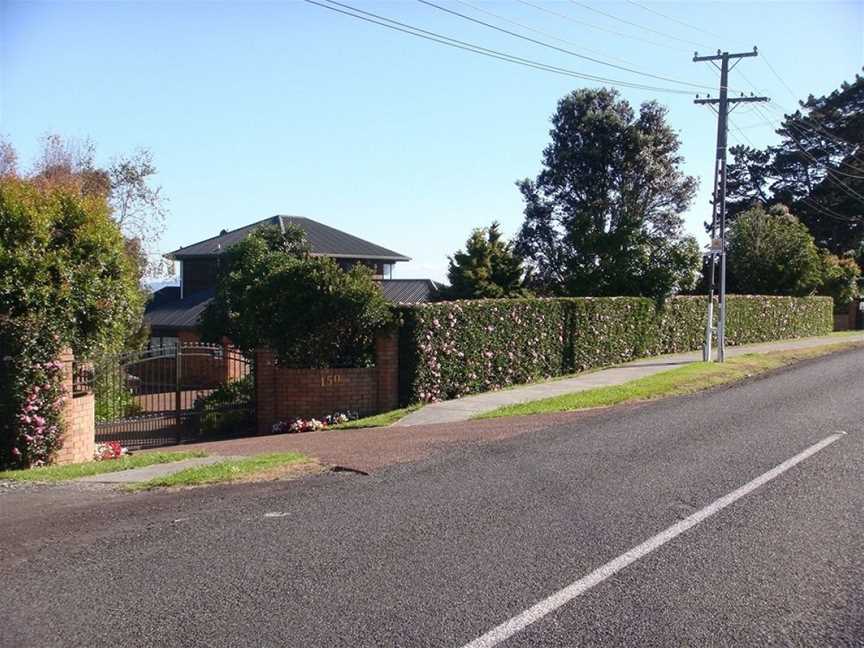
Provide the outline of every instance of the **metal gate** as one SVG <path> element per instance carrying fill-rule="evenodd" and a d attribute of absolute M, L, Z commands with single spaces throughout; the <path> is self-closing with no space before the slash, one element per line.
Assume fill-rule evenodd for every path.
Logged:
<path fill-rule="evenodd" d="M 247 434 L 255 429 L 254 362 L 232 347 L 214 344 L 180 343 L 100 359 L 92 363 L 86 371 L 76 373 L 76 379 L 95 395 L 96 442 L 118 441 L 131 449 L 136 449 Z"/>

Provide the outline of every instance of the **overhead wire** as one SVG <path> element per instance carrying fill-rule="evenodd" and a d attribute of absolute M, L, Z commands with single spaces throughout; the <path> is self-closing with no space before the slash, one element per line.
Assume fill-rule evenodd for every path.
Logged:
<path fill-rule="evenodd" d="M 521 28 L 527 31 L 544 36 L 552 40 L 572 46 L 583 51 L 587 52 L 630 66 L 636 66 L 637 64 L 631 61 L 596 50 L 588 48 L 581 44 L 561 37 L 544 30 L 539 29 L 514 20 L 465 0 L 452 0 L 455 2 L 472 10 L 492 17 L 498 20 Z"/>
<path fill-rule="evenodd" d="M 314 0 L 304 0 L 308 3 L 360 20 L 447 46 L 526 67 L 570 77 L 600 82 L 618 86 L 655 92 L 690 95 L 692 91 L 648 85 L 593 75 L 566 68 L 556 66 L 485 47 L 420 28 L 332 0 L 325 0 L 328 4 Z"/>
<path fill-rule="evenodd" d="M 757 108 L 757 114 L 762 118 L 765 123 L 773 128 L 777 126 L 785 131 L 796 145 L 800 152 L 814 163 L 824 168 L 829 174 L 834 174 L 856 179 L 864 179 L 864 175 L 851 174 L 841 169 L 832 167 L 817 158 L 805 148 L 801 140 L 796 137 L 796 133 L 800 136 L 806 135 L 803 128 L 798 125 L 799 121 L 788 118 L 784 121 L 780 120 L 772 120 L 771 117 Z M 853 170 L 864 174 L 863 170 L 847 162 L 841 160 L 838 164 L 844 164 Z M 836 182 L 842 183 L 843 182 L 835 179 Z"/>
<path fill-rule="evenodd" d="M 577 0 L 570 0 L 571 3 L 587 10 L 612 19 L 621 23 L 636 27 L 645 31 L 665 37 L 670 39 L 700 47 L 707 47 L 710 49 L 712 46 L 690 40 L 681 38 L 675 36 L 625 19 L 615 15 L 591 6 Z"/>
<path fill-rule="evenodd" d="M 538 10 L 568 21 L 577 24 L 623 37 L 649 44 L 653 46 L 669 49 L 680 52 L 685 51 L 689 51 L 675 46 L 671 46 L 633 35 L 618 31 L 602 26 L 600 26 L 577 19 L 569 15 L 561 13 L 527 0 L 516 0 L 521 4 L 532 7 Z"/>
<path fill-rule="evenodd" d="M 699 31 L 715 38 L 724 39 L 720 35 L 671 16 L 667 15 L 634 0 L 627 0 L 628 3 L 668 20 L 697 31 Z"/>
<path fill-rule="evenodd" d="M 427 0 L 416 0 L 420 3 L 461 18 L 522 40 L 602 65 L 655 79 L 701 89 L 712 89 L 712 86 L 684 81 L 674 78 L 641 71 L 637 69 L 619 65 L 588 56 L 536 39 L 506 29 L 448 8 Z"/>

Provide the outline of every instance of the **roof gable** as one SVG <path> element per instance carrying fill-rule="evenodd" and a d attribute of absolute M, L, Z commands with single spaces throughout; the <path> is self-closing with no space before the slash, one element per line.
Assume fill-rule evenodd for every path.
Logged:
<path fill-rule="evenodd" d="M 288 215 L 277 215 L 181 248 L 167 254 L 167 258 L 176 259 L 216 256 L 222 253 L 229 247 L 241 241 L 258 228 L 268 225 L 278 226 L 284 231 L 286 225 L 293 224 L 303 230 L 308 240 L 313 255 L 340 258 L 374 259 L 384 261 L 410 261 L 409 257 L 308 218 Z"/>

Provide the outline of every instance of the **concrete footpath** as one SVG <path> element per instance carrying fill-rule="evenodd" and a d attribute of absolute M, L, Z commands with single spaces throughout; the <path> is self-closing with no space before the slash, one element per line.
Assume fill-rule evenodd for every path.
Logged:
<path fill-rule="evenodd" d="M 597 371 L 589 372 L 571 377 L 474 395 L 456 399 L 429 404 L 396 422 L 392 427 L 401 427 L 465 421 L 475 416 L 504 406 L 518 404 L 583 391 L 599 387 L 614 386 L 697 362 L 703 360 L 701 351 L 652 357 Z M 752 353 L 804 349 L 833 343 L 864 342 L 864 331 L 857 333 L 806 338 L 740 346 L 727 348 L 727 358 Z"/>

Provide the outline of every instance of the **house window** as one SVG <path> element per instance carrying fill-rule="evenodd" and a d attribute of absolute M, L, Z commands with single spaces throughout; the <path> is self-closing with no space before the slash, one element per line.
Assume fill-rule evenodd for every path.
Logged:
<path fill-rule="evenodd" d="M 382 277 L 385 279 L 392 279 L 393 271 L 395 264 L 391 263 L 386 263 L 382 265 Z"/>
<path fill-rule="evenodd" d="M 149 338 L 148 349 L 169 348 L 175 348 L 178 344 L 178 338 L 175 336 L 154 336 Z"/>

